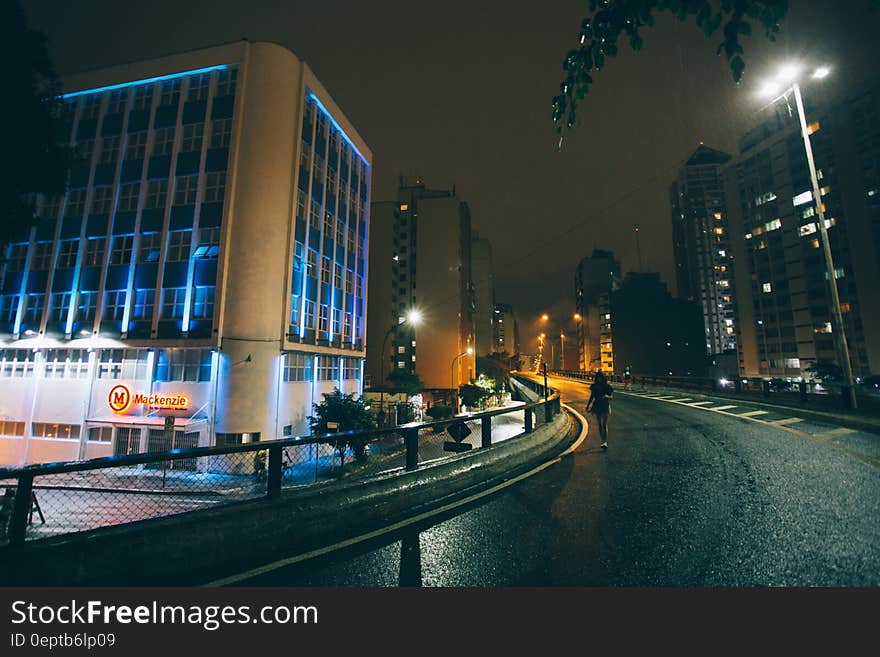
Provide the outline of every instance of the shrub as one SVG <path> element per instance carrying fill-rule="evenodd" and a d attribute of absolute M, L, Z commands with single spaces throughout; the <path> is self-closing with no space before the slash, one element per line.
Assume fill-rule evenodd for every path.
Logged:
<path fill-rule="evenodd" d="M 452 417 L 453 411 L 452 406 L 441 404 L 434 404 L 424 412 L 434 420 L 440 420 Z"/>

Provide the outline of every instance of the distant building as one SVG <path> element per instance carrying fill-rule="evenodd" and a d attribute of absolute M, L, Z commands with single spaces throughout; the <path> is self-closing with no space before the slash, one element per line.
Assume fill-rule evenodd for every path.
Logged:
<path fill-rule="evenodd" d="M 474 349 L 475 341 L 474 317 L 475 301 L 471 267 L 471 220 L 468 205 L 457 197 L 454 190 L 430 189 L 419 179 L 411 181 L 401 177 L 396 201 L 373 203 L 371 219 L 374 232 L 370 245 L 370 277 L 368 293 L 370 300 L 366 366 L 373 390 L 381 388 L 390 371 L 395 368 L 417 373 L 428 389 L 442 393 L 474 378 L 475 354 L 466 354 L 468 348 Z M 407 312 L 416 308 L 423 316 L 417 327 L 406 323 Z M 387 343 L 382 343 L 392 327 Z"/>
<path fill-rule="evenodd" d="M 701 309 L 697 303 L 671 297 L 659 274 L 629 272 L 618 290 L 610 292 L 608 305 L 602 316 L 602 345 L 603 371 L 619 374 L 629 371 L 635 375 L 664 376 L 701 376 L 704 370 L 705 354 L 704 332 Z M 609 369 L 605 364 L 610 361 L 613 366 Z"/>
<path fill-rule="evenodd" d="M 817 214 L 797 115 L 792 116 L 783 108 L 774 116 L 745 135 L 740 142 L 740 155 L 725 168 L 737 295 L 739 368 L 744 376 L 800 377 L 816 360 L 839 362 L 833 332 L 832 304 L 817 222 Z M 876 82 L 842 103 L 806 109 L 837 282 L 853 372 L 859 377 L 880 372 L 880 304 L 876 303 L 880 280 L 880 130 L 877 119 L 880 114 L 880 83 Z"/>
<path fill-rule="evenodd" d="M 471 246 L 472 272 L 474 291 L 474 319 L 476 354 L 482 356 L 496 350 L 493 343 L 495 311 L 493 265 L 491 243 L 486 238 L 480 238 L 474 233 Z"/>
<path fill-rule="evenodd" d="M 506 353 L 511 356 L 516 355 L 519 351 L 519 341 L 517 321 L 512 306 L 500 303 L 495 305 L 494 310 L 495 319 L 494 324 L 493 348 L 492 351 L 496 353 Z"/>
<path fill-rule="evenodd" d="M 702 308 L 707 354 L 733 353 L 736 347 L 735 332 L 735 309 L 732 262 L 724 189 L 721 167 L 731 159 L 730 155 L 701 144 L 681 168 L 677 179 L 669 189 L 678 293 L 680 298 L 698 302 Z"/>
<path fill-rule="evenodd" d="M 0 277 L 0 463 L 56 461 L 219 444 L 232 444 L 306 433 L 312 404 L 334 388 L 359 393 L 364 352 L 366 268 L 371 152 L 308 66 L 288 50 L 275 44 L 240 42 L 71 75 L 65 79 L 66 138 L 76 151 L 67 193 L 40 202 L 41 225 L 19 234 L 6 249 Z M 176 416 L 173 435 L 163 432 L 164 418 Z"/>
<path fill-rule="evenodd" d="M 594 248 L 592 255 L 581 260 L 577 267 L 575 277 L 575 312 L 582 318 L 577 321 L 576 337 L 578 353 L 578 369 L 582 371 L 596 371 L 600 369 L 610 373 L 614 367 L 609 349 L 602 350 L 602 325 L 604 321 L 604 315 L 608 314 L 609 293 L 619 286 L 621 273 L 620 265 L 611 252 Z"/>

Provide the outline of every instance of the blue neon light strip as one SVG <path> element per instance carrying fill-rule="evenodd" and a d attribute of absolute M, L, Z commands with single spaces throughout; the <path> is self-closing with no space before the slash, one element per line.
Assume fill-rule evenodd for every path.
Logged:
<path fill-rule="evenodd" d="M 357 148 L 352 141 L 342 129 L 337 122 L 323 105 L 314 93 L 310 91 L 309 94 L 309 98 L 313 100 L 322 112 L 330 121 L 340 134 L 368 167 L 370 166 L 366 159 Z"/>
<path fill-rule="evenodd" d="M 141 80 L 127 82 L 90 89 L 62 94 L 63 99 L 73 98 L 82 95 L 90 94 L 119 89 L 131 86 L 147 84 L 193 75 L 230 68 L 230 65 L 225 64 L 155 77 Z"/>

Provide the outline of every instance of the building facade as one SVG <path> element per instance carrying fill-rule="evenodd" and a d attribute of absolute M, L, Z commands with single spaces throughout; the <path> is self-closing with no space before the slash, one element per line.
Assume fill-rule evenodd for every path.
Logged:
<path fill-rule="evenodd" d="M 519 341 L 517 321 L 512 306 L 508 304 L 503 304 L 499 303 L 494 305 L 494 333 L 492 341 L 493 345 L 492 352 L 499 353 L 506 353 L 511 356 L 513 356 L 519 353 Z"/>
<path fill-rule="evenodd" d="M 474 321 L 476 354 L 480 356 L 496 351 L 496 343 L 494 339 L 495 329 L 496 308 L 494 296 L 494 279 L 491 243 L 487 239 L 478 237 L 478 233 L 474 233 L 471 246 L 472 264 L 472 274 L 474 290 Z"/>
<path fill-rule="evenodd" d="M 730 155 L 701 144 L 680 169 L 676 181 L 670 186 L 670 200 L 678 294 L 680 298 L 698 302 L 702 308 L 707 354 L 733 353 L 736 349 L 733 268 L 723 181 L 720 168 L 731 159 Z"/>
<path fill-rule="evenodd" d="M 41 202 L 41 224 L 9 245 L 0 290 L 0 460 L 7 463 L 65 460 L 201 445 L 228 444 L 306 433 L 312 404 L 336 386 L 350 393 L 361 389 L 365 339 L 371 152 L 306 64 L 278 44 L 241 42 L 80 74 L 65 79 L 68 141 L 77 156 L 65 196 Z M 171 441 L 161 429 L 167 416 L 176 417 Z"/>
<path fill-rule="evenodd" d="M 468 205 L 457 197 L 454 190 L 429 189 L 420 178 L 413 181 L 401 178 L 396 201 L 373 203 L 372 220 L 377 236 L 371 241 L 370 264 L 370 309 L 367 352 L 367 368 L 372 390 L 381 388 L 393 368 L 417 373 L 428 390 L 442 395 L 473 379 L 475 368 L 475 299 L 471 265 L 471 220 Z M 416 326 L 406 321 L 411 310 L 419 311 L 420 321 Z"/>
<path fill-rule="evenodd" d="M 784 109 L 742 137 L 739 156 L 726 168 L 732 243 L 736 266 L 739 368 L 744 376 L 797 378 L 810 376 L 804 371 L 815 361 L 840 362 L 836 348 L 829 283 L 817 222 L 817 212 L 798 120 Z M 876 82 L 842 103 L 824 107 L 807 108 L 808 125 L 817 171 L 853 373 L 858 378 L 880 371 L 880 306 L 875 302 L 880 280 L 880 139 L 876 119 L 880 111 L 880 86 Z"/>
<path fill-rule="evenodd" d="M 575 275 L 575 309 L 581 319 L 577 321 L 577 330 L 576 335 L 578 355 L 578 369 L 582 371 L 594 371 L 601 370 L 609 373 L 613 371 L 613 359 L 610 348 L 610 338 L 604 325 L 608 323 L 605 315 L 609 314 L 609 294 L 620 285 L 621 272 L 619 263 L 610 251 L 594 249 L 592 255 L 584 258 L 578 264 Z"/>

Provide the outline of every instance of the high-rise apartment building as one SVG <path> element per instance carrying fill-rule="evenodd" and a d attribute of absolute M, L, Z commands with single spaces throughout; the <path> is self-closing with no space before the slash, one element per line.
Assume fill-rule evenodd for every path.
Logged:
<path fill-rule="evenodd" d="M 468 205 L 457 197 L 454 190 L 429 189 L 420 178 L 412 181 L 401 178 L 396 201 L 373 203 L 372 223 L 374 232 L 370 252 L 370 306 L 366 365 L 373 390 L 380 389 L 393 368 L 416 372 L 429 390 L 442 395 L 473 379 L 475 367 L 475 333 L 474 322 L 475 298 L 471 266 L 471 221 Z M 420 316 L 418 324 L 407 322 L 410 310 L 417 310 Z"/>
<path fill-rule="evenodd" d="M 800 377 L 814 361 L 840 362 L 835 345 L 829 281 L 820 241 L 816 207 L 797 114 L 791 115 L 783 105 L 772 118 L 745 135 L 740 143 L 740 155 L 726 167 L 731 239 L 735 261 L 740 372 L 748 376 Z M 844 102 L 822 107 L 807 107 L 808 124 L 831 249 L 853 372 L 858 377 L 880 372 L 880 304 L 875 303 L 880 282 L 880 133 L 876 124 L 880 109 L 880 84 L 875 82 Z"/>
<path fill-rule="evenodd" d="M 679 298 L 698 302 L 702 308 L 707 354 L 719 354 L 735 351 L 735 308 L 732 263 L 723 181 L 720 168 L 731 159 L 730 155 L 701 144 L 679 170 L 677 178 L 669 190 L 673 231 L 673 242 Z"/>
<path fill-rule="evenodd" d="M 498 353 L 505 353 L 511 356 L 519 353 L 519 342 L 517 320 L 511 305 L 498 303 L 494 307 L 494 326 L 493 347 L 492 351 Z"/>
<path fill-rule="evenodd" d="M 495 330 L 495 322 L 494 279 L 491 243 L 487 239 L 478 237 L 478 233 L 474 233 L 471 246 L 472 266 L 472 273 L 474 289 L 474 319 L 476 354 L 482 356 L 497 350 L 493 338 Z"/>
<path fill-rule="evenodd" d="M 307 65 L 280 45 L 244 41 L 70 76 L 65 81 L 66 138 L 77 155 L 66 195 L 40 203 L 41 223 L 8 245 L 0 290 L 0 456 L 3 463 L 74 459 L 199 445 L 230 444 L 307 432 L 311 405 L 336 386 L 347 392 L 360 391 L 364 353 L 371 152 Z M 176 416 L 173 440 L 166 442 L 162 428 L 166 416 Z"/>
<path fill-rule="evenodd" d="M 603 324 L 607 323 L 604 316 L 608 314 L 609 293 L 619 286 L 621 276 L 620 265 L 611 252 L 595 248 L 591 256 L 583 258 L 578 264 L 575 275 L 575 309 L 580 318 L 577 322 L 578 369 L 582 371 L 595 371 L 600 370 L 610 372 L 614 369 L 609 345 L 609 339 L 605 338 L 606 347 L 603 352 L 602 343 Z"/>

